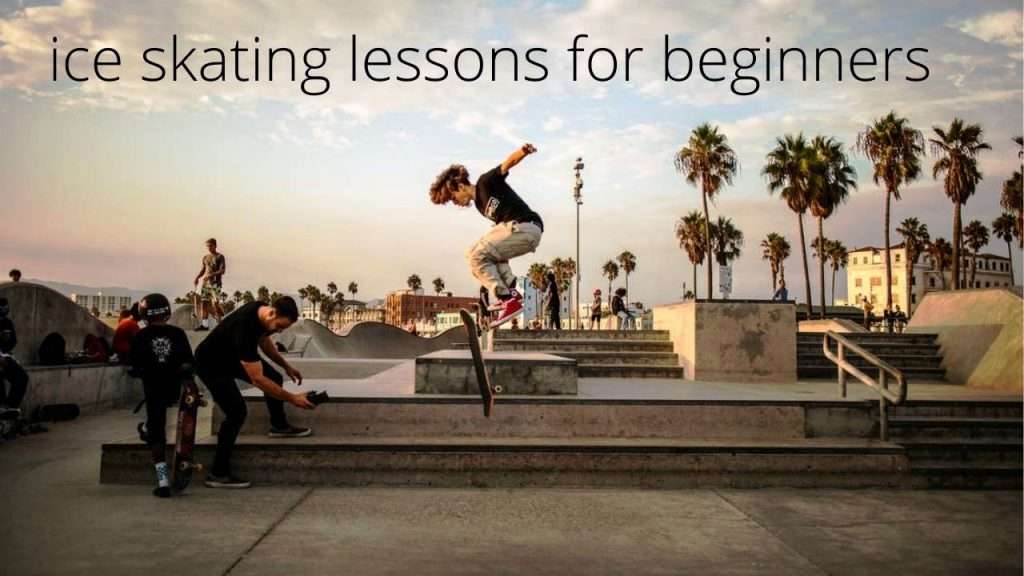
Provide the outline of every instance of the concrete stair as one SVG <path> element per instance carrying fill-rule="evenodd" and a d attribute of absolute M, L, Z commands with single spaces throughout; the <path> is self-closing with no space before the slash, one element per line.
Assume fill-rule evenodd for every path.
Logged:
<path fill-rule="evenodd" d="M 903 372 L 911 380 L 945 380 L 945 370 L 942 366 L 942 358 L 940 346 L 936 342 L 936 334 L 849 333 L 844 335 L 850 339 Z M 799 333 L 797 339 L 798 377 L 802 379 L 835 379 L 837 375 L 836 365 L 826 358 L 822 349 L 822 335 L 817 333 Z M 877 376 L 878 371 L 867 361 L 855 353 L 847 356 L 853 364 L 871 376 Z"/>
<path fill-rule="evenodd" d="M 942 406 L 930 405 L 896 407 L 889 421 L 891 441 L 903 446 L 909 459 L 911 477 L 922 486 L 933 488 L 1020 488 L 1022 484 L 1022 435 L 1024 429 L 1020 403 L 1008 403 L 988 406 L 948 403 Z"/>
<path fill-rule="evenodd" d="M 667 331 L 645 330 L 638 331 L 622 330 L 563 330 L 519 331 L 499 330 L 494 335 L 493 350 L 498 351 L 543 352 L 577 360 L 579 377 L 606 378 L 682 378 L 684 374 Z"/>
<path fill-rule="evenodd" d="M 270 439 L 264 435 L 270 423 L 261 397 L 248 395 L 249 413 L 234 456 L 235 472 L 260 484 L 451 486 L 604 486 L 675 488 L 705 486 L 740 487 L 784 486 L 803 487 L 1020 487 L 1021 406 L 1019 402 L 912 402 L 892 410 L 890 442 L 879 442 L 876 401 L 666 400 L 585 399 L 557 397 L 499 397 L 492 419 L 482 418 L 480 400 L 469 396 L 427 397 L 334 398 L 314 411 L 293 415 L 294 424 L 313 426 L 316 435 L 303 439 Z M 102 483 L 150 483 L 149 448 L 133 439 L 103 445 L 101 476 Z M 207 435 L 197 443 L 197 460 L 210 464 L 216 439 Z M 214 413 L 213 430 L 219 425 L 220 414 Z"/>

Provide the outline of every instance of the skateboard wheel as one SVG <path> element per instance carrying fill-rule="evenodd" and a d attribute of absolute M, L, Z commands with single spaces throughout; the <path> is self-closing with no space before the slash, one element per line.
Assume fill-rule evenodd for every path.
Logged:
<path fill-rule="evenodd" d="M 185 397 L 185 401 L 186 405 L 190 406 L 194 403 L 195 399 L 192 395 L 186 395 Z"/>
<path fill-rule="evenodd" d="M 497 394 L 501 394 L 503 391 L 503 386 L 499 385 L 497 385 L 493 387 L 493 391 Z"/>

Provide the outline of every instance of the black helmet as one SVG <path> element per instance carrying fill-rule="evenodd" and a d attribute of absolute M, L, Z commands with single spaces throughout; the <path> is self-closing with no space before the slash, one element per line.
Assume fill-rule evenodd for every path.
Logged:
<path fill-rule="evenodd" d="M 166 296 L 158 293 L 154 293 L 146 296 L 139 302 L 139 311 L 142 318 L 149 322 L 167 320 L 171 314 L 171 310 L 170 303 Z"/>

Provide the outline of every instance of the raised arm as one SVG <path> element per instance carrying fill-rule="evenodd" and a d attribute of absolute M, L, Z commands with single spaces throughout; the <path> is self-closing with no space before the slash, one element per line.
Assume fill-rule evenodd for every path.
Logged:
<path fill-rule="evenodd" d="M 536 152 L 536 148 L 531 143 L 526 143 L 510 155 L 501 165 L 501 170 L 502 174 L 507 174 L 511 168 L 515 166 L 523 160 L 527 156 Z"/>

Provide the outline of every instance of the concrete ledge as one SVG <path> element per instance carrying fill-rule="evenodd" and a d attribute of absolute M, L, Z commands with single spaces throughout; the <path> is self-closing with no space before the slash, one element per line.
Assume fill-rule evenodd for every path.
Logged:
<path fill-rule="evenodd" d="M 86 364 L 82 365 L 47 366 L 34 366 L 24 367 L 29 376 L 28 389 L 21 408 L 26 413 L 38 406 L 47 404 L 70 403 L 78 404 L 82 413 L 86 414 L 106 409 L 132 406 L 143 398 L 143 391 L 141 381 L 130 377 L 125 366 L 108 364 Z"/>
<path fill-rule="evenodd" d="M 504 395 L 550 395 L 554 394 L 577 395 L 577 365 L 575 360 L 543 353 L 507 352 L 484 352 L 484 361 L 493 386 L 502 386 Z M 480 394 L 470 350 L 443 350 L 416 358 L 415 393 L 420 394 Z"/>
<path fill-rule="evenodd" d="M 839 487 L 899 485 L 909 466 L 902 447 L 873 441 L 793 441 L 779 443 L 693 440 L 687 441 L 634 441 L 615 439 L 577 439 L 573 441 L 448 439 L 414 438 L 386 438 L 378 439 L 314 438 L 285 442 L 243 436 L 234 453 L 233 468 L 244 477 L 266 484 L 447 486 L 515 487 L 520 486 L 625 486 L 667 488 L 706 486 L 739 487 L 792 486 Z M 146 483 L 151 482 L 147 448 L 140 443 L 104 444 L 101 483 Z M 215 442 L 210 437 L 197 444 L 198 461 L 210 462 Z"/>

